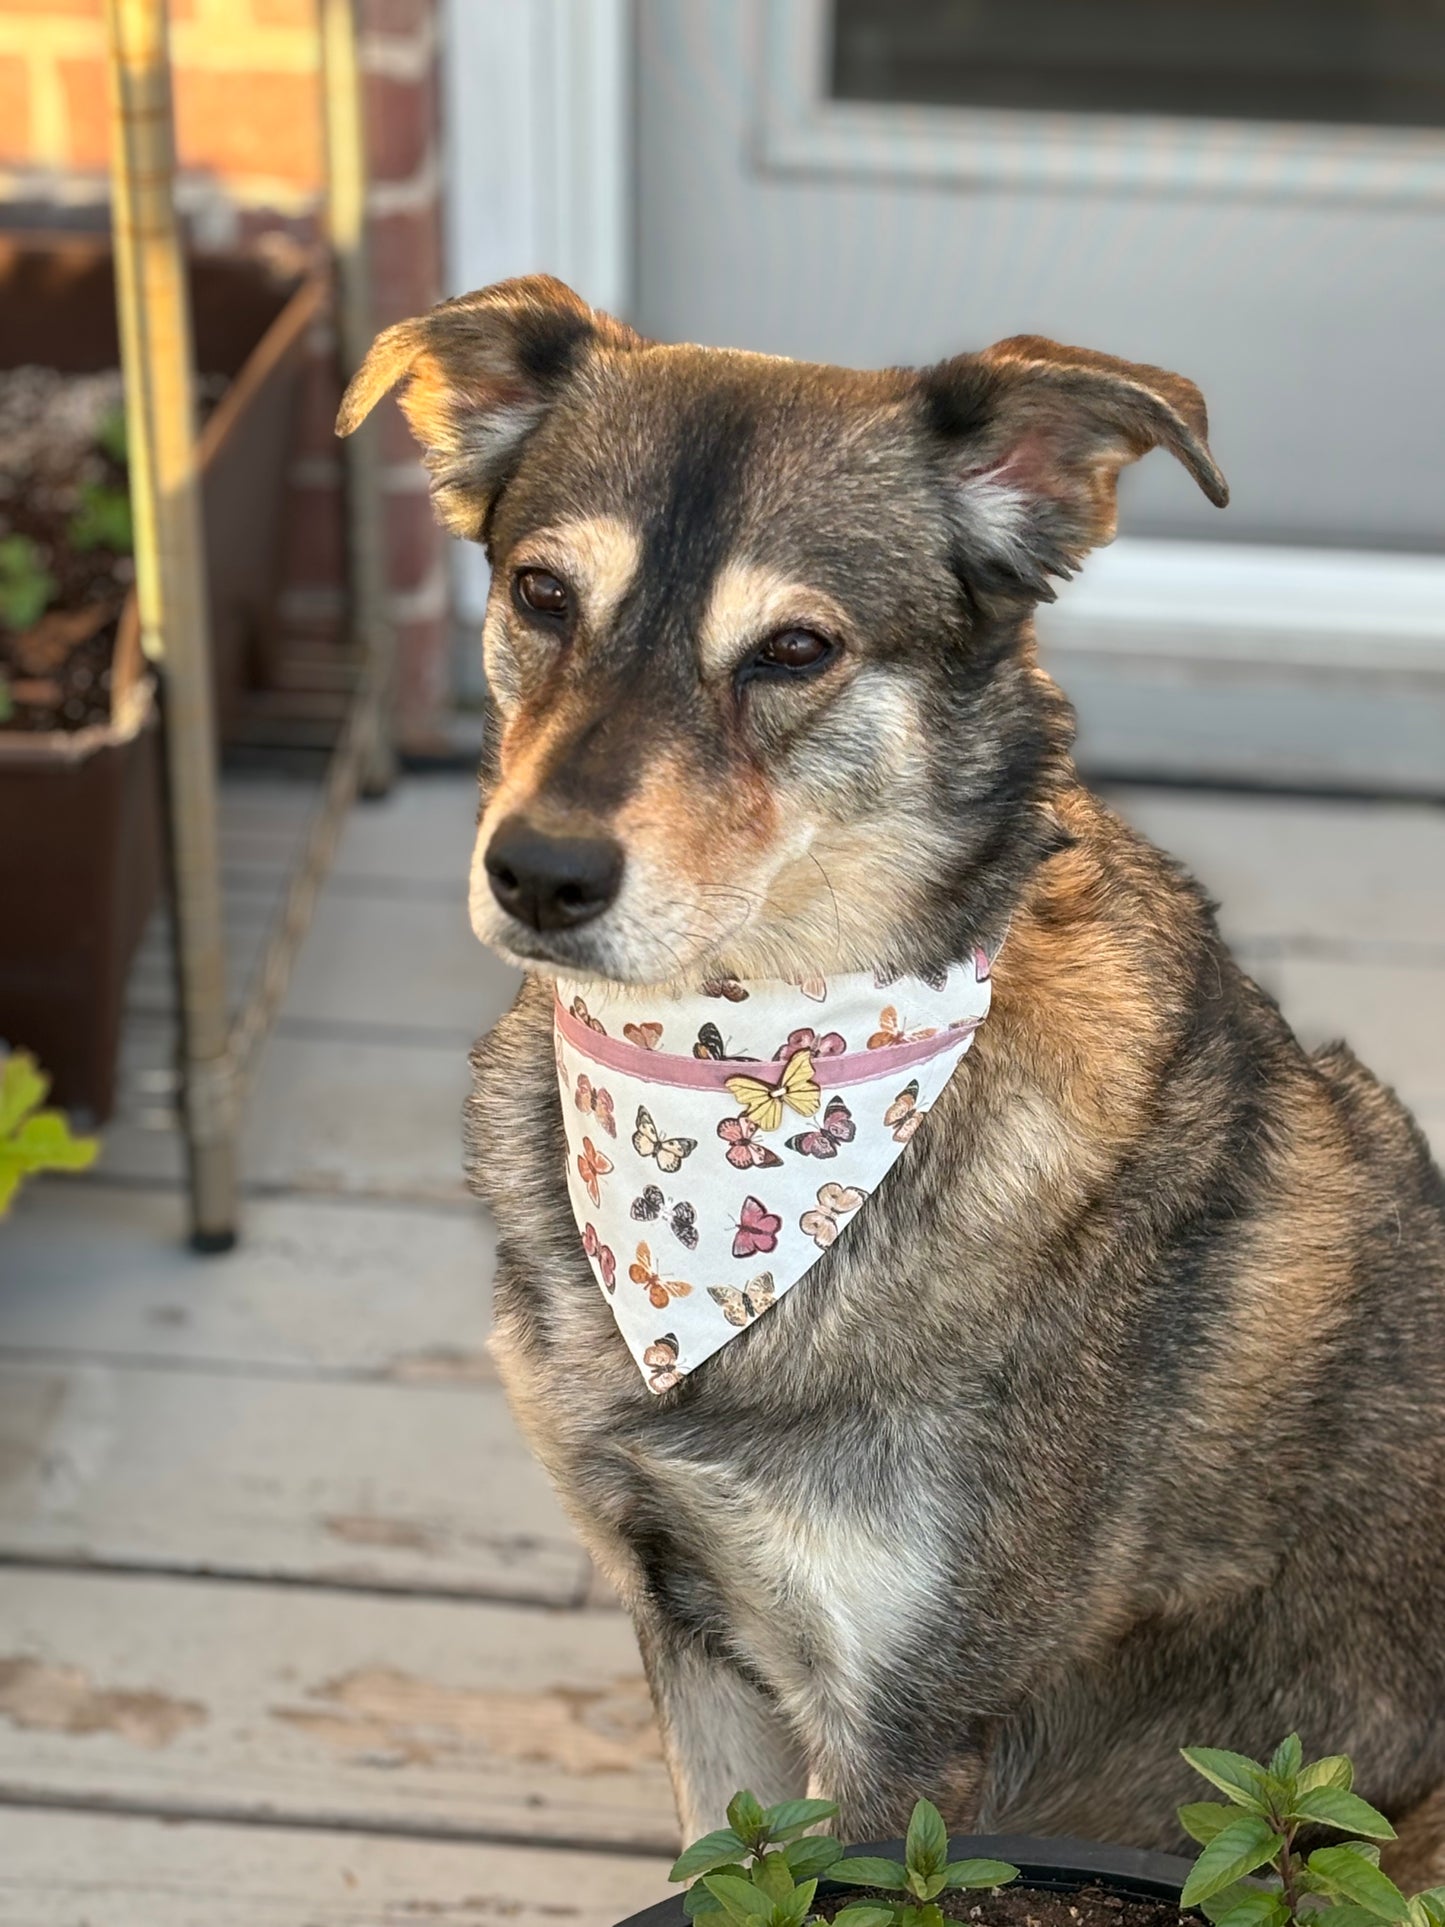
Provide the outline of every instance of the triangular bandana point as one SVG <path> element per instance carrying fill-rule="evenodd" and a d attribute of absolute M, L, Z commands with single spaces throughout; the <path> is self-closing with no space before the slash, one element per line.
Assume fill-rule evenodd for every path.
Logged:
<path fill-rule="evenodd" d="M 664 1392 L 762 1316 L 804 1277 L 856 1217 L 940 1095 L 990 1007 L 990 956 L 982 950 L 965 962 L 915 978 L 867 972 L 789 982 L 725 980 L 676 995 L 638 987 L 557 982 L 555 1045 L 568 1155 L 568 1189 L 586 1258 L 649 1389 Z"/>

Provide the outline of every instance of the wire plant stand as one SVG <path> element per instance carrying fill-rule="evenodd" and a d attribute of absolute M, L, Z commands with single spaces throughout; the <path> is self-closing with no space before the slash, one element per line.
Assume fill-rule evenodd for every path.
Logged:
<path fill-rule="evenodd" d="M 346 815 L 358 793 L 383 794 L 395 769 L 389 726 L 395 649 L 382 578 L 379 482 L 374 424 L 344 443 L 347 514 L 348 626 L 357 669 L 317 807 L 258 968 L 235 1014 L 228 1004 L 222 925 L 216 751 L 199 484 L 192 337 L 181 232 L 174 199 L 175 145 L 165 0 L 106 0 L 110 84 L 112 220 L 142 645 L 160 683 L 180 1030 L 180 1111 L 187 1156 L 190 1241 L 199 1252 L 231 1249 L 240 1229 L 239 1134 L 247 1095 Z M 366 252 L 366 172 L 355 0 L 318 0 L 325 115 L 327 236 L 334 267 L 338 348 L 343 379 L 358 366 L 372 336 Z"/>

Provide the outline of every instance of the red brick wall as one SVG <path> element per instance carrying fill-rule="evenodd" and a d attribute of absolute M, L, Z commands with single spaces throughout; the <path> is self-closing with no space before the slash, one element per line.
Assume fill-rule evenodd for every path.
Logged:
<path fill-rule="evenodd" d="M 324 163 L 315 0 L 170 0 L 181 200 L 201 239 L 248 238 L 278 225 L 300 234 L 315 232 Z M 436 0 L 359 0 L 366 93 L 374 306 L 378 328 L 428 307 L 441 293 Z M 101 0 L 0 0 L 0 198 L 84 203 L 104 198 L 108 131 Z M 394 409 L 387 409 L 383 428 L 388 580 L 400 646 L 398 731 L 405 745 L 424 748 L 436 739 L 450 693 L 450 619 L 443 542 L 430 519 L 422 472 Z M 315 331 L 292 476 L 283 621 L 287 635 L 324 645 L 337 637 L 343 605 L 339 446 L 331 429 L 337 400 L 330 327 Z"/>

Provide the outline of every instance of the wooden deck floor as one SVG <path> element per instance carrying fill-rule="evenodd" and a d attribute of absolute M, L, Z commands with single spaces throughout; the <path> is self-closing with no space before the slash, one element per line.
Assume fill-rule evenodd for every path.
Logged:
<path fill-rule="evenodd" d="M 263 1070 L 248 1126 L 245 1242 L 228 1258 L 197 1261 L 181 1249 L 177 1143 L 167 1125 L 168 1004 L 159 934 L 134 973 L 122 1113 L 93 1177 L 33 1186 L 0 1236 L 0 1927 L 372 1927 L 381 1922 L 546 1922 L 602 1927 L 662 1894 L 675 1825 L 629 1624 L 604 1599 L 543 1478 L 515 1434 L 485 1352 L 492 1231 L 461 1187 L 457 1130 L 468 1042 L 510 999 L 512 982 L 469 938 L 461 885 L 472 823 L 469 783 L 426 778 L 354 817 Z M 1239 946 L 1312 1038 L 1341 1029 L 1406 1092 L 1445 1149 L 1445 813 L 1135 792 L 1124 805 L 1212 882 Z M 229 789 L 225 844 L 235 964 L 253 957 L 307 799 L 274 783 Z"/>

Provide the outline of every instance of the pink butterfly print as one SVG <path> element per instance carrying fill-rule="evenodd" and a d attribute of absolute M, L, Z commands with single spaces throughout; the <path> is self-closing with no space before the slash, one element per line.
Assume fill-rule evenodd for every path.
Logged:
<path fill-rule="evenodd" d="M 820 1125 L 787 1139 L 787 1147 L 808 1156 L 830 1159 L 836 1156 L 839 1145 L 851 1142 L 856 1134 L 856 1127 L 847 1106 L 840 1097 L 834 1096 L 827 1102 Z"/>
<path fill-rule="evenodd" d="M 915 1078 L 895 1098 L 884 1111 L 883 1122 L 892 1132 L 895 1142 L 904 1143 L 909 1141 L 926 1114 L 926 1109 L 918 1107 L 919 1083 Z"/>
<path fill-rule="evenodd" d="M 835 1031 L 824 1033 L 821 1037 L 811 1026 L 793 1030 L 785 1044 L 775 1052 L 773 1061 L 784 1061 L 791 1058 L 798 1050 L 805 1050 L 815 1057 L 839 1055 L 847 1049 L 844 1037 Z"/>
<path fill-rule="evenodd" d="M 717 1134 L 728 1146 L 726 1156 L 729 1163 L 738 1169 L 777 1166 L 783 1162 L 778 1154 L 756 1138 L 757 1125 L 751 1120 L 742 1115 L 735 1117 L 726 1117 L 718 1122 Z"/>
<path fill-rule="evenodd" d="M 589 1222 L 584 1226 L 583 1245 L 586 1255 L 595 1263 L 607 1291 L 611 1293 L 615 1291 L 616 1273 L 616 1263 L 613 1251 L 602 1243 L 593 1225 Z"/>
<path fill-rule="evenodd" d="M 684 1375 L 676 1369 L 680 1348 L 675 1334 L 667 1333 L 656 1339 L 643 1350 L 642 1362 L 648 1373 L 649 1388 L 656 1393 L 667 1391 L 679 1384 Z"/>
<path fill-rule="evenodd" d="M 800 1220 L 800 1228 L 811 1236 L 820 1249 L 827 1249 L 836 1239 L 843 1226 L 842 1220 L 858 1209 L 868 1195 L 866 1191 L 829 1182 L 818 1190 L 818 1209 L 804 1212 Z"/>
<path fill-rule="evenodd" d="M 609 1136 L 616 1137 L 617 1133 L 613 1100 L 609 1092 L 602 1088 L 593 1086 L 587 1075 L 583 1073 L 578 1076 L 575 1094 L 576 1107 L 585 1114 L 594 1115 L 602 1128 Z"/>
<path fill-rule="evenodd" d="M 827 996 L 827 980 L 823 975 L 815 973 L 807 973 L 788 977 L 786 980 L 801 992 L 805 997 L 814 1002 L 824 1002 Z"/>
<path fill-rule="evenodd" d="M 732 1249 L 734 1258 L 744 1259 L 759 1254 L 768 1254 L 774 1251 L 782 1221 L 780 1216 L 768 1211 L 758 1198 L 749 1195 L 743 1202 L 741 1217 L 735 1233 Z"/>
<path fill-rule="evenodd" d="M 973 961 L 976 981 L 981 982 L 989 980 L 991 976 L 991 959 L 987 951 L 980 946 L 975 948 Z"/>

